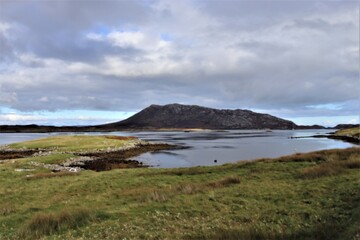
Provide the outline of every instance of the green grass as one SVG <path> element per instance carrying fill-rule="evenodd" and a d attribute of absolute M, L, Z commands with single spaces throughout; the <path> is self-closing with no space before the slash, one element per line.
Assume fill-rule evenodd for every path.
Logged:
<path fill-rule="evenodd" d="M 30 161 L 42 163 L 47 164 L 59 164 L 64 162 L 68 159 L 75 156 L 71 154 L 67 154 L 56 153 L 52 154 L 44 156 L 38 156 L 25 158 L 20 161 L 26 162 L 24 161 Z"/>
<path fill-rule="evenodd" d="M 104 172 L 84 171 L 79 174 L 64 175 L 57 177 L 44 173 L 31 179 L 26 178 L 27 172 L 15 172 L 14 167 L 17 163 L 6 162 L 0 165 L 0 239 L 144 239 L 360 239 L 360 193 L 359 162 L 360 156 L 359 147 L 340 150 L 328 150 L 305 154 L 297 154 L 276 159 L 264 159 L 220 166 L 171 169 L 118 169 Z"/>
<path fill-rule="evenodd" d="M 38 139 L 19 143 L 10 144 L 9 147 L 13 149 L 41 149 L 57 151 L 69 152 L 94 151 L 125 147 L 130 145 L 134 143 L 138 139 L 134 138 L 117 138 L 114 136 L 100 136 L 68 135 L 66 136 L 56 136 Z"/>

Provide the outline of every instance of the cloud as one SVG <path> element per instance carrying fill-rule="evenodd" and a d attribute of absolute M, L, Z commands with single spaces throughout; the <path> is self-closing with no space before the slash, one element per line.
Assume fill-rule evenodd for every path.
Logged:
<path fill-rule="evenodd" d="M 227 1 L 223 2 L 209 1 L 77 1 L 73 3 L 66 1 L 3 1 L 0 22 L 1 55 L 0 60 L 0 105 L 22 111 L 78 109 L 117 111 L 135 111 L 153 103 L 162 104 L 176 102 L 224 108 L 244 108 L 259 109 L 286 117 L 357 115 L 359 107 L 359 21 L 358 4 L 353 1 Z M 335 109 L 323 108 L 332 105 L 342 106 Z"/>

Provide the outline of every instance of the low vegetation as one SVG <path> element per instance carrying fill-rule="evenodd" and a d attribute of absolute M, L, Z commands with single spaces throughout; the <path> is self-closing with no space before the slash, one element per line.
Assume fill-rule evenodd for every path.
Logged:
<path fill-rule="evenodd" d="M 33 140 L 25 142 L 10 144 L 9 147 L 13 149 L 40 149 L 56 151 L 69 152 L 94 151 L 104 151 L 110 149 L 127 147 L 128 146 L 139 140 L 133 137 L 104 136 L 102 135 L 97 136 L 83 135 L 62 135 L 60 136 L 55 136 Z"/>
<path fill-rule="evenodd" d="M 75 229 L 84 225 L 90 222 L 96 221 L 99 217 L 91 211 L 87 209 L 83 209 L 72 209 L 71 210 L 65 209 L 59 212 L 55 213 L 38 213 L 33 216 L 23 225 L 19 231 L 19 236 L 23 239 L 37 239 L 46 235 L 52 235 L 60 232 L 64 230 Z"/>
<path fill-rule="evenodd" d="M 44 169 L 41 164 L 55 164 L 74 157 L 73 153 L 54 151 L 49 155 L 42 155 L 0 161 L 0 239 L 231 239 L 345 239 L 354 240 L 360 238 L 360 147 L 345 149 L 338 149 L 299 154 L 273 159 L 262 159 L 218 166 L 169 169 L 152 169 L 148 168 L 122 169 L 100 172 L 88 170 L 77 173 L 65 172 L 52 172 L 48 169 Z M 118 139 L 102 137 L 100 142 L 95 138 L 89 139 L 100 149 L 105 148 L 102 141 L 117 141 L 121 144 L 135 139 Z M 27 147 L 45 148 L 49 146 L 40 140 L 26 143 Z M 17 144 L 12 146 L 21 149 L 25 145 Z M 84 148 L 74 145 L 71 150 Z M 61 149 L 70 149 L 64 144 Z M 59 149 L 54 144 L 50 149 Z M 33 162 L 42 163 L 34 166 Z"/>
<path fill-rule="evenodd" d="M 334 135 L 337 136 L 344 136 L 356 138 L 356 139 L 360 139 L 360 127 L 354 127 L 356 128 L 351 128 L 343 129 L 336 131 Z"/>

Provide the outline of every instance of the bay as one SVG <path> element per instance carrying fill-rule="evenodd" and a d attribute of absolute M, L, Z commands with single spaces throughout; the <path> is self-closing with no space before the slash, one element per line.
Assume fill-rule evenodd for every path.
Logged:
<path fill-rule="evenodd" d="M 271 131 L 257 130 L 239 130 L 217 131 L 177 132 L 119 132 L 101 133 L 97 132 L 87 133 L 0 133 L 0 145 L 57 135 L 70 135 L 74 134 L 97 135 L 101 134 L 106 135 L 135 136 L 141 139 L 156 142 L 162 142 L 184 146 L 186 148 L 183 149 L 146 153 L 132 159 L 140 161 L 153 167 L 162 168 L 181 167 L 202 166 L 219 165 L 244 160 L 248 160 L 262 158 L 269 158 L 282 156 L 297 153 L 301 153 L 334 148 L 347 148 L 355 145 L 353 144 L 331 139 L 323 138 L 291 138 L 298 137 L 328 134 L 334 130 L 325 129 L 318 130 L 275 130 Z"/>

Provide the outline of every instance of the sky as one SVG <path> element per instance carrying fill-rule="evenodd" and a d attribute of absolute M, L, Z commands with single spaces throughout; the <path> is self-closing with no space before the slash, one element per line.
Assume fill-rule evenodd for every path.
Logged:
<path fill-rule="evenodd" d="M 339 123 L 359 123 L 360 105 L 359 48 L 359 1 L 345 0 L 276 0 L 249 1 L 141 0 L 0 0 L 0 124 L 86 125 L 112 122 L 124 119 L 152 104 L 168 104 L 172 103 L 191 104 L 224 109 L 247 109 L 291 120 L 298 124 L 333 126 Z"/>

